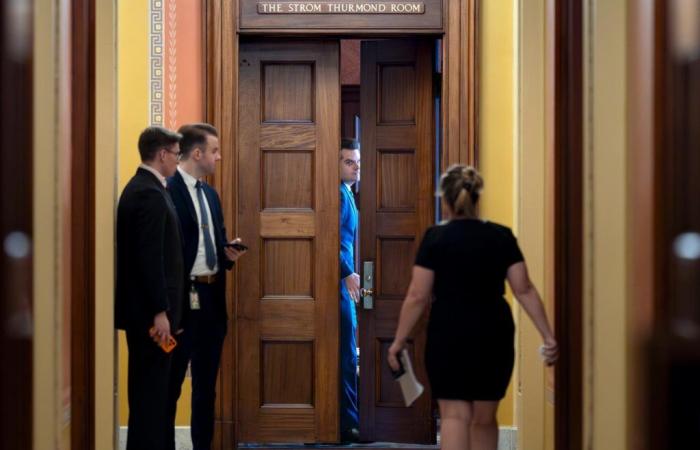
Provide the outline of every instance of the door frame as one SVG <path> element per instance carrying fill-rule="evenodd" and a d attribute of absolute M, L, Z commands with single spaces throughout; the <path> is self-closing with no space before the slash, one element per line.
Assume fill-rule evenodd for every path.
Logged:
<path fill-rule="evenodd" d="M 75 450 L 90 449 L 95 445 L 95 240 L 95 38 L 95 0 L 72 0 L 71 45 L 72 86 L 71 123 L 72 154 L 71 159 L 71 225 L 70 236 L 71 256 L 70 297 L 71 325 L 71 368 L 71 448 Z"/>
<path fill-rule="evenodd" d="M 561 356 L 555 370 L 555 448 L 581 450 L 583 443 L 583 399 L 582 395 L 583 345 L 583 8 L 579 0 L 549 0 L 547 6 L 553 13 L 554 39 L 553 51 L 554 73 L 550 86 L 552 90 L 554 106 L 552 125 L 554 133 L 554 183 L 553 187 L 554 201 L 554 284 L 555 334 L 559 341 Z"/>
<path fill-rule="evenodd" d="M 481 0 L 443 0 L 443 34 L 433 36 L 442 40 L 441 71 L 442 112 L 440 120 L 441 170 L 454 163 L 478 165 L 478 41 L 477 19 Z M 237 153 L 238 117 L 238 64 L 240 39 L 251 34 L 242 33 L 239 28 L 239 1 L 205 0 L 203 19 L 203 53 L 206 57 L 204 108 L 207 120 L 219 129 L 221 145 L 222 162 L 212 181 L 226 207 L 224 213 L 226 227 L 234 234 L 237 229 L 238 200 L 232 187 L 238 184 L 234 157 Z M 216 448 L 232 449 L 237 447 L 237 418 L 238 378 L 235 366 L 238 338 L 235 320 L 238 300 L 236 289 L 237 268 L 228 273 L 227 310 L 232 320 L 223 348 L 218 384 L 214 444 Z M 332 30 L 315 30 L 309 33 L 297 31 L 272 31 L 268 34 L 254 34 L 256 38 L 277 38 L 303 35 L 305 39 L 328 38 L 428 37 L 412 30 L 382 29 L 361 29 L 356 33 L 339 35 Z"/>

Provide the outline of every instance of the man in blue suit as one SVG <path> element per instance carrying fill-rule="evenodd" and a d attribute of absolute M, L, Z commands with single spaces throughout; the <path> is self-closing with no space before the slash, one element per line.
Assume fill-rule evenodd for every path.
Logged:
<path fill-rule="evenodd" d="M 357 394 L 357 369 L 356 336 L 357 322 L 355 304 L 360 299 L 360 276 L 355 272 L 354 251 L 358 222 L 358 213 L 351 187 L 360 177 L 360 143 L 354 139 L 343 139 L 341 143 L 340 158 L 340 212 L 339 216 L 340 226 L 340 312 L 340 370 L 341 374 L 340 403 L 341 440 L 345 442 L 355 442 L 359 440 L 359 420 Z"/>
<path fill-rule="evenodd" d="M 211 448 L 214 426 L 214 412 L 216 393 L 216 381 L 222 347 L 227 329 L 227 315 L 225 299 L 226 270 L 230 270 L 236 260 L 245 252 L 228 246 L 239 239 L 228 243 L 219 196 L 203 179 L 214 173 L 217 162 L 221 159 L 217 129 L 208 124 L 194 124 L 181 127 L 178 132 L 183 136 L 180 142 L 181 159 L 177 171 L 168 181 L 168 188 L 181 225 L 183 240 L 182 249 L 187 280 L 185 296 L 188 300 L 180 332 L 176 337 L 178 344 L 173 352 L 168 400 L 168 427 L 166 431 L 168 449 L 175 450 L 174 429 L 177 403 L 188 364 L 191 360 L 192 396 L 191 434 L 194 450 L 207 450 Z"/>

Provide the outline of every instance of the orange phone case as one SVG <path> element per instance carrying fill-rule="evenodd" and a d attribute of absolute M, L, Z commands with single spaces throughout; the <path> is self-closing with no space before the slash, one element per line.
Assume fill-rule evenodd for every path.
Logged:
<path fill-rule="evenodd" d="M 170 336 L 170 338 L 164 343 L 158 342 L 157 344 L 164 352 L 168 353 L 172 351 L 175 347 L 177 343 L 174 337 Z M 150 336 L 152 337 L 155 333 L 155 327 L 151 327 L 149 331 Z"/>

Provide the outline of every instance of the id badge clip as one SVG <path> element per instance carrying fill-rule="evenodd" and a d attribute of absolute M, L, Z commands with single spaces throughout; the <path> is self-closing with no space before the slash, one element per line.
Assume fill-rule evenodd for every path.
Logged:
<path fill-rule="evenodd" d="M 193 283 L 192 282 L 189 295 L 190 307 L 191 310 L 199 310 L 200 308 L 200 302 L 198 293 Z"/>

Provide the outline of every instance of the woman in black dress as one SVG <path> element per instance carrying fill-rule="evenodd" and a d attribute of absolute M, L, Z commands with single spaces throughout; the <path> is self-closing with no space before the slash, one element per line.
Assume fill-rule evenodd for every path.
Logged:
<path fill-rule="evenodd" d="M 545 363 L 552 365 L 558 357 L 558 349 L 539 295 L 529 278 L 526 265 L 516 240 L 509 228 L 479 219 L 476 214 L 476 206 L 483 183 L 482 178 L 474 168 L 454 164 L 443 174 L 440 181 L 440 192 L 448 221 L 427 230 L 418 251 L 409 288 L 402 307 L 395 339 L 389 350 L 388 361 L 394 370 L 399 369 L 397 355 L 404 347 L 408 335 L 430 301 L 434 297 L 429 319 L 425 361 L 433 396 L 438 400 L 441 417 L 441 449 L 496 450 L 498 440 L 496 416 L 499 401 L 504 397 L 514 366 L 514 324 L 509 306 L 504 297 L 504 279 L 508 281 L 514 295 L 533 321 L 544 341 L 541 351 Z"/>

